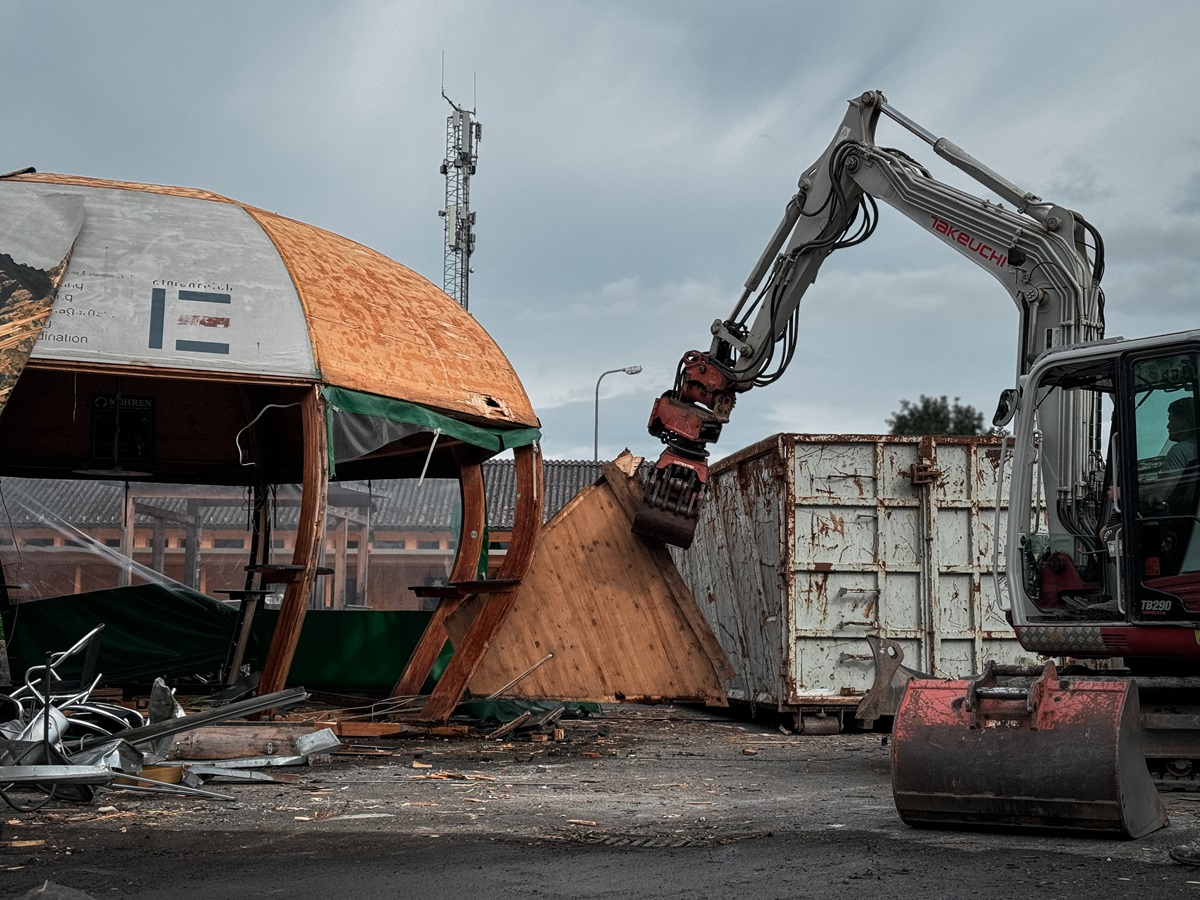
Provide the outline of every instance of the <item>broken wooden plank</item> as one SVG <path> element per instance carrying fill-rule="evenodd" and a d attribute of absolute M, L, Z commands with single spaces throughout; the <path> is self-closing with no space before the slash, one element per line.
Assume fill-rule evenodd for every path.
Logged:
<path fill-rule="evenodd" d="M 529 720 L 532 716 L 532 711 L 526 710 L 514 719 L 509 721 L 485 736 L 485 740 L 492 740 L 503 736 L 510 733 Z"/>
<path fill-rule="evenodd" d="M 567 706 L 563 704 L 531 719 L 526 723 L 526 727 L 543 727 L 557 721 L 566 712 Z"/>
<path fill-rule="evenodd" d="M 339 738 L 379 738 L 413 736 L 458 737 L 468 736 L 469 728 L 465 725 L 423 726 L 397 722 L 337 721 L 319 723 L 331 729 Z"/>
<path fill-rule="evenodd" d="M 217 760 L 281 755 L 286 756 L 302 755 L 297 739 L 309 735 L 327 726 L 308 722 L 247 722 L 207 726 L 196 728 L 175 737 L 166 755 L 166 759 Z"/>

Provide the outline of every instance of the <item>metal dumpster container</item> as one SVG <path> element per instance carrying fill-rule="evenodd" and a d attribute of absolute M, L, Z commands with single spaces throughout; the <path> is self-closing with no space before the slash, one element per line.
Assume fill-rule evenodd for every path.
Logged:
<path fill-rule="evenodd" d="M 902 648 L 905 666 L 936 676 L 951 677 L 980 672 L 988 659 L 1010 664 L 1034 664 L 1036 657 L 1021 648 L 995 603 L 993 548 L 998 532 L 1002 549 L 1008 486 L 1001 496 L 999 530 L 996 515 L 1000 437 L 927 437 L 777 434 L 715 463 L 710 470 L 709 494 L 690 549 L 676 554 L 677 564 L 737 673 L 726 685 L 729 699 L 796 715 L 798 728 L 818 730 L 809 714 L 846 720 L 873 684 L 875 667 L 867 635 L 893 639 Z"/>

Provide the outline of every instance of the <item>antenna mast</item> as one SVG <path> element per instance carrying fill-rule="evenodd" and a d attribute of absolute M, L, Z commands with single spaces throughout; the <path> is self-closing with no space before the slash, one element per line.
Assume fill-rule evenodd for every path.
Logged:
<path fill-rule="evenodd" d="M 482 134 L 481 124 L 475 120 L 475 109 L 466 109 L 450 100 L 443 87 L 442 95 L 453 108 L 447 120 L 447 150 L 440 171 L 445 177 L 445 208 L 438 213 L 445 219 L 445 242 L 443 280 L 443 290 L 459 303 L 464 309 L 468 309 L 470 260 L 475 244 L 474 226 L 476 217 L 469 207 L 470 178 L 476 171 L 478 157 L 477 146 Z"/>

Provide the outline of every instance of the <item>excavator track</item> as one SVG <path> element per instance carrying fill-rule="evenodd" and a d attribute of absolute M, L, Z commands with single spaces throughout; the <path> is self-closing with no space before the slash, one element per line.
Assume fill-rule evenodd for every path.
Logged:
<path fill-rule="evenodd" d="M 1140 700 L 1143 747 L 1151 777 L 1160 792 L 1200 792 L 1200 705 L 1193 700 L 1200 695 L 1200 678 L 1134 675 L 1130 678 L 1136 686 Z"/>

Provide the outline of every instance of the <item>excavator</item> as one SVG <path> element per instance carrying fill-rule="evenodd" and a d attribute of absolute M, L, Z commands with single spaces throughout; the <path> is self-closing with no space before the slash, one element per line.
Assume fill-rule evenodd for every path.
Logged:
<path fill-rule="evenodd" d="M 1196 425 L 1200 411 L 1200 330 L 1131 340 L 1104 336 L 1104 243 L 1098 230 L 1077 212 L 1028 192 L 892 107 L 882 93 L 872 90 L 853 100 L 825 153 L 805 172 L 728 319 L 713 322 L 711 347 L 683 354 L 673 387 L 655 401 L 647 429 L 666 446 L 649 472 L 632 530 L 646 538 L 687 549 L 705 500 L 708 452 L 742 392 L 770 384 L 783 374 L 797 347 L 799 304 L 827 256 L 871 237 L 882 201 L 1000 281 L 1019 311 L 1015 383 L 1002 391 L 993 424 L 1012 433 L 1004 439 L 997 485 L 1008 490 L 1007 523 L 994 523 L 1006 565 L 998 565 L 997 601 L 1023 648 L 1047 659 L 1043 667 L 988 666 L 982 674 L 945 680 L 908 672 L 892 725 L 892 786 L 899 817 L 913 826 L 1060 829 L 1138 837 L 1168 823 L 1156 786 L 1188 788 L 1200 767 L 1200 656 L 1200 530 L 1198 526 Z M 987 190 L 988 200 L 942 182 L 911 155 L 875 142 L 881 116 L 898 124 Z"/>

